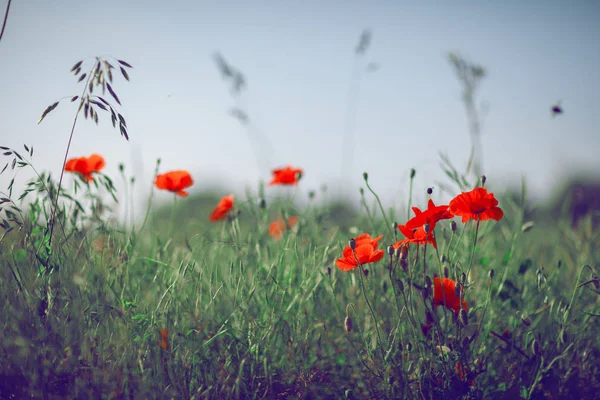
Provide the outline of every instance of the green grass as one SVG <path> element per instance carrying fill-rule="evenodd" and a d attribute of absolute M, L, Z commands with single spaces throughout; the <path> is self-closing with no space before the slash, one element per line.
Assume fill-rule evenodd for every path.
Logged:
<path fill-rule="evenodd" d="M 428 275 L 443 275 L 445 268 L 455 280 L 472 265 L 464 293 L 470 307 L 467 326 L 455 319 L 450 311 L 439 307 L 432 312 L 433 328 L 426 337 L 422 328 L 432 299 L 423 300 L 423 250 L 411 246 L 407 271 L 386 255 L 380 263 L 364 265 L 369 275 L 362 277 L 359 269 L 343 273 L 333 262 L 356 233 L 384 234 L 380 249 L 396 242 L 368 190 L 364 195 L 369 208 L 356 214 L 339 212 L 328 205 L 296 207 L 289 201 L 268 201 L 263 209 L 258 198 L 235 198 L 240 214 L 211 226 L 207 218 L 218 197 L 177 199 L 176 210 L 151 211 L 144 227 L 138 220 L 136 230 L 112 224 L 103 202 L 113 183 L 106 177 L 97 179 L 98 187 L 81 184 L 77 193 L 65 193 L 51 244 L 47 227 L 52 204 L 45 191 L 56 193 L 56 183 L 44 176 L 33 183 L 23 203 L 3 203 L 4 211 L 20 209 L 24 215 L 8 214 L 7 224 L 16 228 L 0 240 L 1 398 L 379 398 L 594 398 L 600 390 L 597 270 L 600 236 L 588 217 L 577 231 L 571 228 L 567 219 L 535 225 L 524 230 L 523 208 L 508 196 L 500 199 L 505 216 L 502 220 L 481 222 L 475 250 L 473 246 L 474 223 L 460 224 L 454 234 L 447 220 L 436 227 L 439 254 L 429 246 L 426 254 Z M 299 215 L 300 223 L 275 242 L 268 234 L 268 224 L 278 215 Z M 161 327 L 168 330 L 167 350 L 159 345 Z M 406 209 L 394 210 L 398 224 L 405 222 Z M 456 367 L 458 361 L 465 367 L 462 379 Z M 352 320 L 352 331 L 345 330 L 345 318 Z"/>

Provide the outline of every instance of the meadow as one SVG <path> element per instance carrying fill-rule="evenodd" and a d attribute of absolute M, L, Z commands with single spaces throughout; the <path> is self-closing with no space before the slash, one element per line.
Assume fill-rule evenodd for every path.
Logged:
<path fill-rule="evenodd" d="M 36 174 L 21 193 L 13 193 L 13 182 L 1 191 L 0 282 L 1 347 L 0 398 L 55 398 L 100 399 L 307 398 L 364 399 L 369 398 L 476 399 L 599 398 L 598 293 L 599 234 L 589 215 L 574 228 L 566 211 L 559 219 L 539 223 L 528 217 L 526 183 L 517 195 L 487 192 L 485 176 L 457 170 L 447 158 L 442 161 L 454 199 L 445 205 L 438 201 L 439 189 L 427 190 L 428 203 L 414 204 L 412 186 L 420 171 L 412 170 L 406 208 L 395 209 L 381 202 L 365 171 L 360 212 L 350 214 L 334 204 L 316 203 L 322 192 L 302 192 L 302 167 L 275 166 L 253 195 L 187 196 L 194 183 L 188 171 L 163 171 L 157 160 L 153 191 L 172 191 L 173 204 L 157 211 L 150 195 L 144 218 L 127 225 L 114 218 L 111 209 L 117 203 L 131 205 L 131 192 L 117 193 L 113 180 L 132 181 L 123 165 L 120 178 L 101 173 L 105 163 L 102 155 L 72 157 L 66 148 L 63 174 L 57 179 L 35 164 L 34 146 L 24 145 L 22 150 L 2 146 L 4 175 L 28 168 Z M 83 88 L 82 94 L 62 101 L 78 104 L 71 135 L 75 135 L 78 116 L 98 122 L 98 114 L 107 115 L 124 139 L 129 135 L 126 119 L 113 106 L 121 102 L 112 84 L 114 74 L 129 80 L 130 66 L 126 61 L 96 59 L 87 73 L 79 62 L 71 69 Z M 289 188 L 289 195 L 279 199 L 268 193 L 273 186 Z M 58 101 L 44 110 L 40 123 L 58 107 Z M 297 196 L 307 196 L 307 206 L 298 206 Z"/>

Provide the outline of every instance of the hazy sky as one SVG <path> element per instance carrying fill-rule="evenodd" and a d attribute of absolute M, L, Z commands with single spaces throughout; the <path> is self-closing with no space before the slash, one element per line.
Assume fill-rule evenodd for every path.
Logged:
<path fill-rule="evenodd" d="M 100 126 L 80 119 L 71 151 L 71 157 L 100 152 L 107 160 L 106 172 L 118 182 L 117 165 L 124 162 L 129 173 L 135 173 L 141 188 L 139 197 L 146 196 L 157 157 L 162 159 L 161 170 L 188 169 L 199 186 L 217 184 L 241 194 L 245 184 L 256 188 L 257 181 L 270 179 L 269 172 L 259 167 L 246 131 L 227 111 L 236 104 L 214 63 L 213 54 L 219 52 L 246 76 L 248 88 L 241 98 L 257 128 L 269 138 L 273 151 L 264 150 L 262 159 L 274 167 L 291 164 L 306 170 L 298 193 L 339 182 L 348 99 L 358 37 L 365 27 L 372 30 L 373 38 L 364 62 L 377 62 L 381 69 L 362 75 L 356 111 L 354 160 L 348 170 L 348 193 L 357 193 L 365 170 L 388 205 L 406 200 L 409 169 L 415 167 L 420 190 L 445 178 L 439 167 L 438 151 L 447 152 L 456 165 L 464 169 L 471 148 L 459 83 L 446 59 L 447 51 L 456 51 L 488 69 L 477 98 L 488 104 L 482 135 L 484 170 L 493 188 L 524 177 L 540 198 L 570 172 L 585 171 L 597 175 L 600 167 L 600 1 L 352 1 L 109 1 L 13 1 L 0 50 L 0 145 L 22 148 L 23 142 L 35 146 L 35 165 L 58 176 L 77 103 L 63 102 L 41 125 L 36 125 L 42 111 L 57 99 L 81 93 L 81 86 L 68 70 L 80 58 L 92 62 L 95 55 L 113 56 L 132 63 L 131 82 L 118 78 L 114 85 L 121 99 L 131 138 L 127 143 L 102 113 Z M 560 100 L 566 113 L 551 119 L 550 106 Z M 1 176 L 0 183 L 4 189 L 11 175 Z M 0 0 L 2 17 L 8 1 Z M 167 201 L 172 197 L 162 192 L 158 198 Z M 29 175 L 21 173 L 17 180 L 23 182 Z"/>

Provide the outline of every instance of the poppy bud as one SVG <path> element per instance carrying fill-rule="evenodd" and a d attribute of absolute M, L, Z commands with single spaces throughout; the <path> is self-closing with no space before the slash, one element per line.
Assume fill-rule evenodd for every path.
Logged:
<path fill-rule="evenodd" d="M 411 342 L 409 341 L 406 346 L 406 350 L 409 352 L 413 351 L 412 350 L 412 346 L 413 347 Z"/>
<path fill-rule="evenodd" d="M 408 261 L 405 259 L 401 259 L 400 262 L 400 264 L 404 272 L 407 273 L 408 267 Z"/>
<path fill-rule="evenodd" d="M 364 269 L 364 276 L 367 277 L 368 277 L 369 271 L 370 270 Z"/>
<path fill-rule="evenodd" d="M 487 179 L 485 175 L 482 175 L 481 180 L 482 186 L 484 186 L 486 182 Z"/>
<path fill-rule="evenodd" d="M 359 188 L 359 193 L 360 191 L 361 196 L 364 195 L 364 188 L 360 187 L 362 188 Z"/>
<path fill-rule="evenodd" d="M 400 253 L 400 257 L 402 260 L 406 260 L 408 255 L 408 246 L 404 245 L 403 246 L 399 248 Z"/>
<path fill-rule="evenodd" d="M 444 264 L 443 271 L 444 277 L 447 278 L 449 277 L 449 270 L 447 266 L 445 265 Z"/>
<path fill-rule="evenodd" d="M 400 279 L 398 279 L 397 282 L 398 288 L 401 293 L 404 293 L 404 285 L 402 280 Z"/>
<path fill-rule="evenodd" d="M 264 198 L 260 200 L 260 204 L 259 205 L 260 209 L 265 209 L 266 207 L 266 201 Z"/>
<path fill-rule="evenodd" d="M 366 182 L 368 179 L 368 174 L 369 173 L 365 172 L 363 174 L 363 178 Z"/>
<path fill-rule="evenodd" d="M 123 163 L 120 163 L 118 166 L 120 172 L 124 172 L 124 168 L 125 168 Z"/>
<path fill-rule="evenodd" d="M 532 322 L 529 316 L 522 316 L 522 321 L 524 325 L 528 327 L 530 326 Z"/>
<path fill-rule="evenodd" d="M 344 321 L 344 325 L 346 332 L 350 333 L 352 331 L 353 325 L 352 319 L 348 316 L 347 316 Z"/>
<path fill-rule="evenodd" d="M 457 228 L 457 225 L 455 221 L 451 221 L 451 229 L 453 233 L 455 233 Z"/>
<path fill-rule="evenodd" d="M 430 227 L 429 223 L 425 223 L 423 226 L 425 233 L 429 233 L 430 229 Z"/>
<path fill-rule="evenodd" d="M 393 223 L 393 228 L 394 230 L 398 228 L 398 223 L 396 222 Z"/>
<path fill-rule="evenodd" d="M 432 281 L 430 276 L 425 276 L 425 284 L 426 288 L 431 288 L 432 284 Z"/>
<path fill-rule="evenodd" d="M 427 189 L 427 194 L 430 195 L 432 194 L 433 190 L 434 189 L 430 187 L 428 188 Z"/>
<path fill-rule="evenodd" d="M 316 195 L 315 192 L 316 191 L 309 191 L 308 195 L 309 197 L 309 199 L 314 199 L 315 195 Z"/>
<path fill-rule="evenodd" d="M 413 167 L 410 172 L 410 179 L 413 179 L 414 178 L 416 174 L 416 171 Z"/>
<path fill-rule="evenodd" d="M 468 324 L 468 317 L 467 313 L 465 309 L 461 308 L 459 312 L 459 319 L 464 326 L 467 326 Z"/>
<path fill-rule="evenodd" d="M 393 256 L 395 252 L 395 248 L 394 250 L 393 246 L 388 246 L 387 249 L 388 254 L 390 257 L 394 257 Z"/>
<path fill-rule="evenodd" d="M 489 272 L 489 278 L 492 279 L 493 279 L 493 278 L 495 274 L 494 268 L 493 270 L 492 268 Z"/>
<path fill-rule="evenodd" d="M 455 296 L 458 298 L 460 298 L 461 292 L 461 285 L 460 283 L 456 283 L 454 290 L 455 292 Z"/>
<path fill-rule="evenodd" d="M 349 241 L 349 247 L 353 250 L 355 250 L 356 246 L 356 240 L 353 238 L 352 237 Z"/>
<path fill-rule="evenodd" d="M 466 274 L 463 272 L 461 275 L 461 282 L 464 284 L 466 282 L 467 278 Z"/>

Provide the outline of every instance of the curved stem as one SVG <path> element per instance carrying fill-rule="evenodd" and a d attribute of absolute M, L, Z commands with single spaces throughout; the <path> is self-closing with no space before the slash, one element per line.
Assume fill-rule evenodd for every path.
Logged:
<path fill-rule="evenodd" d="M 2 28 L 0 32 L 0 40 L 2 39 L 5 29 L 7 22 L 9 12 L 11 3 L 11 0 L 8 0 L 8 2 L 4 20 L 3 23 Z"/>
<path fill-rule="evenodd" d="M 57 190 L 54 209 L 49 223 L 49 240 L 48 244 L 51 246 L 54 228 L 54 224 L 58 208 L 58 203 L 65 169 L 70 148 L 74 134 L 75 127 L 80 113 L 84 103 L 84 96 L 87 89 L 89 85 L 90 79 L 92 79 L 93 74 L 92 73 L 96 66 L 95 62 L 94 65 L 90 71 L 84 88 L 80 97 L 80 101 L 78 109 L 73 122 L 64 158 L 58 185 Z"/>

